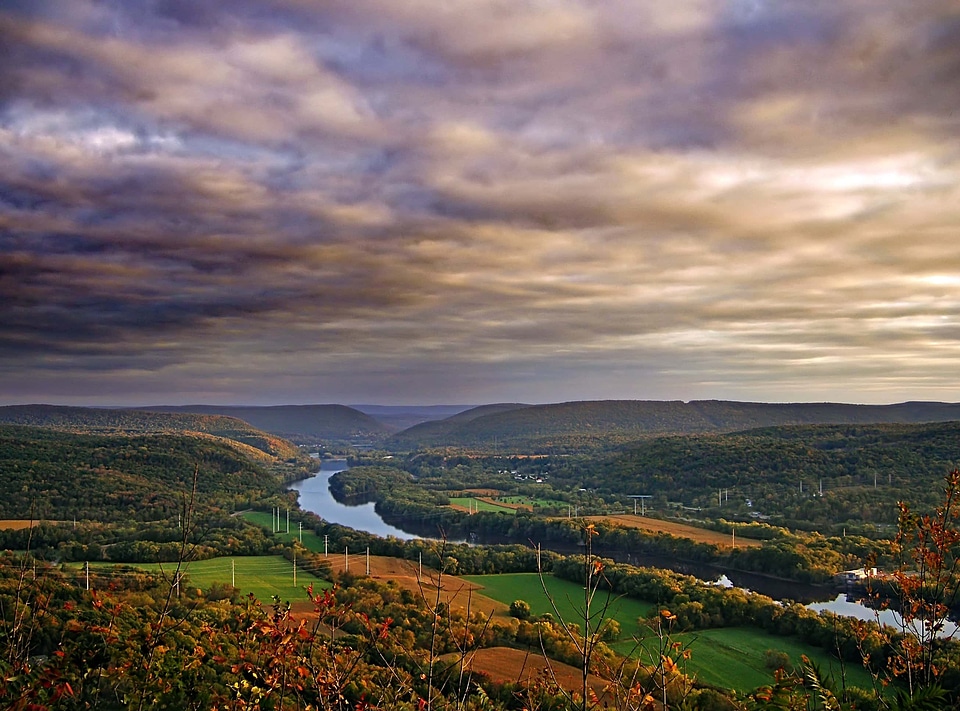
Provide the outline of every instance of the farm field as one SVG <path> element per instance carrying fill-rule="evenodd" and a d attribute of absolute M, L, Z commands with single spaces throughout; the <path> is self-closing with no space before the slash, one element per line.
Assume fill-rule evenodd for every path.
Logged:
<path fill-rule="evenodd" d="M 372 555 L 368 558 L 363 551 L 349 552 L 345 560 L 343 551 L 336 551 L 328 546 L 328 555 L 324 560 L 335 573 L 349 572 L 355 574 L 367 575 L 368 559 L 370 577 L 383 581 L 392 581 L 404 588 L 433 600 L 436 595 L 436 571 L 427 567 L 423 567 L 423 578 L 421 582 L 418 563 L 410 560 Z M 473 608 L 506 616 L 508 606 L 486 597 L 476 592 L 477 586 L 447 575 L 441 582 L 443 587 L 442 596 L 450 607 L 465 609 L 468 604 Z M 324 551 L 323 539 L 312 531 L 304 529 L 302 533 L 302 544 L 309 550 L 322 555 Z M 272 531 L 273 524 L 271 513 L 251 511 L 241 514 L 248 520 Z M 274 535 L 285 541 L 300 540 L 300 531 L 294 532 L 295 524 L 291 520 L 290 533 L 278 533 Z M 286 521 L 283 517 L 284 529 Z"/>
<path fill-rule="evenodd" d="M 419 562 L 398 558 L 370 555 L 369 559 L 370 577 L 385 582 L 393 582 L 403 588 L 423 597 L 431 604 L 435 602 L 437 594 L 437 571 L 424 565 L 421 576 Z M 508 617 L 509 603 L 505 604 L 484 594 L 478 585 L 461 577 L 446 575 L 440 579 L 440 598 L 452 609 L 479 611 L 486 615 L 492 613 L 500 617 Z M 331 571 L 339 574 L 345 570 L 355 574 L 366 575 L 367 557 L 363 554 L 350 555 L 346 561 L 342 554 L 329 556 Z"/>
<path fill-rule="evenodd" d="M 780 637 L 757 628 L 737 627 L 672 634 L 669 639 L 690 648 L 691 658 L 685 662 L 686 670 L 706 683 L 746 692 L 773 680 L 773 671 L 766 667 L 764 656 L 767 650 L 784 651 L 796 665 L 804 654 L 820 667 L 823 672 L 839 676 L 840 662 L 819 648 L 807 645 L 792 637 Z M 638 625 L 637 620 L 656 608 L 655 604 L 631 598 L 622 597 L 612 599 L 610 617 L 618 621 L 622 629 L 621 641 L 610 645 L 622 654 L 639 655 L 647 663 L 660 658 L 659 639 L 650 629 Z M 481 586 L 481 592 L 508 605 L 514 600 L 522 599 L 530 604 L 533 616 L 547 612 L 556 615 L 546 597 L 536 574 L 502 574 L 463 577 Z M 582 618 L 583 600 L 583 586 L 546 575 L 543 579 L 555 600 L 561 616 L 568 623 Z M 871 680 L 868 673 L 859 665 L 847 663 L 845 671 L 848 684 L 871 689 Z M 635 638 L 640 639 L 639 648 Z"/>
<path fill-rule="evenodd" d="M 773 681 L 773 671 L 765 665 L 764 655 L 767 650 L 781 651 L 786 653 L 794 665 L 800 665 L 801 655 L 806 655 L 826 676 L 831 674 L 838 680 L 840 676 L 841 662 L 818 647 L 807 645 L 792 637 L 776 636 L 758 628 L 738 627 L 704 630 L 670 635 L 670 642 L 678 642 L 690 651 L 690 658 L 683 663 L 686 672 L 697 677 L 701 682 L 745 692 Z M 638 651 L 633 641 L 621 641 L 610 645 L 622 654 L 643 654 L 642 659 L 647 662 L 658 657 L 660 640 L 648 632 L 647 638 L 642 641 L 643 652 Z M 847 663 L 843 669 L 847 684 L 867 689 L 873 688 L 870 674 L 857 663 Z"/>
<path fill-rule="evenodd" d="M 561 508 L 565 509 L 569 506 L 568 502 L 552 499 L 533 498 L 528 496 L 511 495 L 499 497 L 498 501 L 508 504 L 526 506 L 535 508 L 538 507 Z"/>
<path fill-rule="evenodd" d="M 543 589 L 539 576 L 534 573 L 517 573 L 469 576 L 462 576 L 462 579 L 478 585 L 482 594 L 499 601 L 507 606 L 515 600 L 522 599 L 530 605 L 532 615 L 538 616 L 547 613 L 561 617 L 568 622 L 574 622 L 583 617 L 584 597 L 583 586 L 545 574 L 543 580 L 556 606 L 555 611 Z M 639 629 L 637 618 L 644 617 L 655 608 L 655 604 L 626 597 L 611 597 L 607 617 L 617 620 L 625 636 L 634 635 Z M 607 598 L 605 594 L 601 593 L 596 596 L 593 606 L 594 611 L 601 609 Z"/>
<path fill-rule="evenodd" d="M 298 528 L 298 522 L 291 518 L 290 525 L 290 533 L 280 532 L 274 534 L 281 540 L 287 542 L 297 540 L 301 540 L 303 546 L 309 550 L 318 553 L 323 553 L 323 539 L 319 537 L 310 529 L 304 528 L 301 534 Z M 273 532 L 273 517 L 270 513 L 258 511 L 246 511 L 241 514 L 243 518 Z M 286 527 L 286 520 L 283 516 L 284 532 Z"/>
<path fill-rule="evenodd" d="M 564 502 L 548 499 L 540 499 L 517 495 L 507 496 L 497 496 L 495 492 L 493 495 L 479 495 L 471 497 L 450 497 L 450 507 L 465 511 L 490 511 L 511 514 L 515 514 L 518 510 L 531 511 L 538 507 L 564 508 L 568 505 Z"/>
<path fill-rule="evenodd" d="M 305 588 L 312 584 L 315 588 L 330 587 L 328 582 L 298 567 L 296 587 L 293 582 L 293 564 L 281 556 L 250 556 L 246 557 L 226 557 L 190 562 L 184 568 L 187 579 L 184 585 L 207 590 L 215 584 L 228 585 L 235 579 L 236 587 L 245 595 L 251 593 L 263 603 L 270 603 L 274 595 L 285 601 L 296 602 L 306 599 Z M 122 566 L 131 567 L 150 572 L 162 571 L 165 575 L 172 575 L 176 567 L 174 563 L 152 564 L 148 562 Z M 126 574 L 118 564 L 105 562 L 90 562 L 90 570 L 109 577 L 111 569 L 116 569 L 117 574 Z M 69 566 L 81 570 L 84 564 L 77 563 Z"/>
<path fill-rule="evenodd" d="M 40 521 L 24 519 L 0 519 L 0 530 L 19 530 L 38 525 Z M 52 522 L 42 522 L 45 523 L 54 523 Z"/>
<path fill-rule="evenodd" d="M 501 505 L 486 498 L 468 497 L 452 497 L 450 500 L 450 505 L 458 510 L 469 511 L 471 510 L 476 511 L 497 512 L 506 514 L 515 515 L 517 510 L 516 506 L 513 507 Z"/>
<path fill-rule="evenodd" d="M 632 528 L 638 528 L 654 532 L 660 532 L 693 540 L 697 542 L 729 547 L 732 543 L 732 535 L 704 529 L 674 521 L 670 521 L 630 514 L 619 515 L 597 516 L 584 517 L 588 520 L 601 521 Z M 760 541 L 740 537 L 736 537 L 736 547 L 757 547 L 762 545 Z"/>
<path fill-rule="evenodd" d="M 506 647 L 493 647 L 475 650 L 468 655 L 464 667 L 487 674 L 492 680 L 503 683 L 515 683 L 519 681 L 528 683 L 535 682 L 545 670 L 562 688 L 572 691 L 578 690 L 582 684 L 581 671 L 573 666 L 555 661 L 548 661 L 542 654 Z M 601 677 L 591 674 L 588 683 L 598 696 L 602 696 L 606 683 Z M 456 661 L 458 655 L 454 654 L 444 658 L 450 661 Z"/>

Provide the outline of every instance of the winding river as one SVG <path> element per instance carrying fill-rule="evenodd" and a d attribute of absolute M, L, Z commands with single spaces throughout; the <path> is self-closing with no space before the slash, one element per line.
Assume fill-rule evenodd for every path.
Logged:
<path fill-rule="evenodd" d="M 737 571 L 726 571 L 713 566 L 686 563 L 662 557 L 638 556 L 618 556 L 611 552 L 610 556 L 631 564 L 664 568 L 695 576 L 707 582 L 730 587 L 735 586 L 765 594 L 775 599 L 793 599 L 805 604 L 814 611 L 828 610 L 837 614 L 867 620 L 876 620 L 878 615 L 881 623 L 899 628 L 900 617 L 891 610 L 878 612 L 844 594 L 830 588 L 777 580 L 765 576 Z M 384 537 L 392 536 L 404 540 L 411 540 L 419 537 L 387 524 L 375 511 L 373 503 L 349 506 L 336 501 L 330 492 L 329 480 L 332 475 L 348 468 L 346 460 L 325 460 L 314 476 L 291 484 L 288 489 L 298 492 L 301 509 L 315 513 L 326 521 Z M 941 634 L 956 633 L 957 627 L 949 621 Z"/>
<path fill-rule="evenodd" d="M 384 522 L 374 509 L 374 502 L 353 506 L 347 506 L 336 501 L 330 491 L 329 480 L 335 473 L 346 470 L 348 466 L 346 460 L 327 460 L 322 462 L 320 470 L 312 477 L 294 483 L 287 488 L 298 492 L 300 507 L 316 514 L 326 521 L 338 524 L 384 537 L 393 536 L 406 541 L 419 537 L 394 527 Z"/>

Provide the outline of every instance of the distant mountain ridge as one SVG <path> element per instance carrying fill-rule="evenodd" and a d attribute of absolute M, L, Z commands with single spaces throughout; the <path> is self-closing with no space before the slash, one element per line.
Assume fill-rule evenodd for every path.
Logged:
<path fill-rule="evenodd" d="M 545 404 L 499 403 L 470 408 L 443 419 L 422 422 L 399 432 L 371 415 L 344 405 L 221 406 L 215 405 L 164 406 L 130 409 L 106 409 L 44 405 L 0 406 L 0 423 L 38 425 L 66 429 L 79 426 L 91 431 L 196 431 L 229 438 L 277 454 L 291 447 L 286 440 L 303 444 L 326 443 L 380 445 L 399 450 L 435 447 L 452 447 L 512 450 L 572 451 L 579 447 L 620 444 L 656 435 L 719 433 L 789 425 L 917 424 L 960 420 L 960 403 L 909 402 L 887 405 L 863 405 L 836 403 L 765 403 L 715 400 L 679 401 L 606 400 Z M 399 422 L 406 417 L 435 417 L 458 408 L 454 406 L 423 406 L 393 410 L 391 405 L 363 407 Z"/>
<path fill-rule="evenodd" d="M 343 442 L 358 438 L 382 437 L 390 433 L 391 429 L 373 417 L 348 406 L 336 404 L 319 404 L 315 405 L 241 406 L 202 405 L 164 406 L 137 409 L 143 411 L 170 413 L 189 413 L 228 416 L 238 418 L 257 428 L 301 444 L 311 444 L 332 440 Z"/>
<path fill-rule="evenodd" d="M 822 424 L 904 424 L 960 420 L 960 403 L 910 402 L 888 405 L 862 405 L 835 403 L 788 403 L 778 404 L 713 400 L 691 401 L 581 401 L 542 405 L 489 405 L 464 412 L 442 421 L 425 423 L 399 433 L 387 442 L 395 448 L 437 447 L 442 446 L 564 449 L 584 444 L 619 443 L 654 435 L 726 432 L 785 425 Z"/>
<path fill-rule="evenodd" d="M 218 414 L 186 413 L 173 412 L 163 413 L 135 410 L 62 406 L 37 404 L 30 405 L 0 406 L 0 423 L 38 427 L 75 432 L 98 433 L 198 433 L 232 441 L 271 457 L 286 459 L 298 456 L 299 452 L 291 443 L 271 433 L 259 430 L 247 422 L 237 418 Z"/>
<path fill-rule="evenodd" d="M 442 420 L 468 410 L 475 409 L 475 405 L 413 405 L 407 406 L 360 404 L 352 404 L 350 407 L 373 417 L 393 431 L 400 431 L 428 421 Z"/>

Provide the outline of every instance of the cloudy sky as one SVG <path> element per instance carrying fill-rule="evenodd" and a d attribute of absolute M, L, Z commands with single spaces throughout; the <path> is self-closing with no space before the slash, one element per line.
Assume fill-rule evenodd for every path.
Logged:
<path fill-rule="evenodd" d="M 0 404 L 47 402 L 72 404 L 548 402 L 614 398 L 872 402 L 960 399 L 960 8 L 954 0 L 148 0 L 6 1 L 0 17 Z"/>

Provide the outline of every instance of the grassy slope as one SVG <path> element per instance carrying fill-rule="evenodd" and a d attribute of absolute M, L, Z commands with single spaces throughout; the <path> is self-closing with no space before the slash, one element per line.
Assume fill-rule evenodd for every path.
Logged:
<path fill-rule="evenodd" d="M 773 681 L 773 672 L 764 666 L 764 655 L 767 650 L 785 651 L 796 665 L 804 654 L 820 667 L 824 673 L 832 672 L 839 678 L 840 662 L 821 649 L 804 644 L 795 638 L 772 635 L 761 629 L 740 627 L 705 630 L 671 635 L 670 640 L 689 647 L 692 656 L 686 663 L 687 671 L 706 683 L 744 692 Z M 660 640 L 648 628 L 638 626 L 637 621 L 656 606 L 652 603 L 624 597 L 612 601 L 609 616 L 621 623 L 623 638 L 612 646 L 622 654 L 640 654 L 645 661 L 658 660 Z M 535 616 L 548 612 L 556 616 L 542 589 L 537 574 L 502 574 L 463 577 L 484 587 L 483 594 L 507 604 L 517 599 L 528 601 Z M 545 576 L 544 580 L 553 597 L 562 618 L 569 623 L 582 619 L 583 601 L 583 587 L 574 583 Z M 848 684 L 870 689 L 870 676 L 860 666 L 848 665 L 846 669 Z M 598 594 L 595 604 L 602 604 L 604 597 Z M 641 639 L 640 647 L 632 637 Z"/>
<path fill-rule="evenodd" d="M 281 556 L 229 557 L 190 562 L 183 568 L 188 579 L 182 584 L 206 590 L 214 584 L 229 585 L 235 579 L 237 588 L 245 595 L 251 593 L 261 602 L 269 603 L 275 595 L 285 601 L 297 602 L 306 599 L 305 587 L 312 584 L 316 588 L 328 587 L 329 583 L 299 567 L 297 574 L 297 586 L 293 584 L 293 564 Z M 163 571 L 164 575 L 172 576 L 176 564 L 136 564 L 136 568 L 151 572 Z M 109 563 L 90 563 L 91 570 L 107 577 L 118 567 Z M 82 564 L 70 564 L 77 569 L 82 569 Z"/>
<path fill-rule="evenodd" d="M 671 635 L 670 640 L 681 644 L 691 652 L 690 659 L 685 662 L 687 672 L 705 683 L 744 692 L 773 682 L 773 671 L 765 666 L 764 655 L 768 649 L 787 653 L 795 666 L 800 664 L 802 655 L 806 655 L 825 674 L 832 674 L 838 681 L 843 671 L 848 685 L 871 689 L 871 677 L 861 666 L 848 663 L 842 667 L 840 661 L 819 648 L 804 644 L 795 638 L 777 636 L 756 628 L 748 627 L 736 627 L 705 630 Z M 648 661 L 657 658 L 660 640 L 649 633 L 642 640 L 644 659 Z M 631 641 L 621 641 L 612 646 L 623 654 L 636 653 L 636 644 Z"/>
<path fill-rule="evenodd" d="M 315 534 L 311 529 L 305 528 L 300 532 L 298 524 L 291 511 L 290 532 L 286 533 L 286 513 L 281 510 L 281 525 L 282 531 L 276 534 L 277 539 L 287 542 L 297 540 L 301 542 L 304 547 L 313 552 L 318 553 L 323 553 L 323 539 Z M 273 528 L 272 514 L 258 511 L 247 511 L 242 514 L 243 518 L 272 532 Z"/>
<path fill-rule="evenodd" d="M 546 575 L 543 579 L 556 607 L 551 604 L 537 574 L 533 573 L 462 576 L 466 580 L 483 586 L 482 594 L 507 604 L 519 599 L 525 600 L 531 607 L 532 614 L 536 616 L 548 613 L 555 617 L 559 615 L 565 621 L 575 624 L 578 619 L 582 621 L 584 605 L 584 592 L 582 586 Z M 639 630 L 637 620 L 653 609 L 654 605 L 634 598 L 611 598 L 606 617 L 616 619 L 621 626 L 624 635 L 633 634 Z M 594 611 L 602 608 L 607 599 L 605 594 L 598 594 L 593 603 Z"/>
<path fill-rule="evenodd" d="M 512 515 L 516 515 L 517 509 L 505 506 L 500 506 L 496 504 L 473 497 L 451 497 L 450 503 L 470 510 L 503 513 Z"/>

